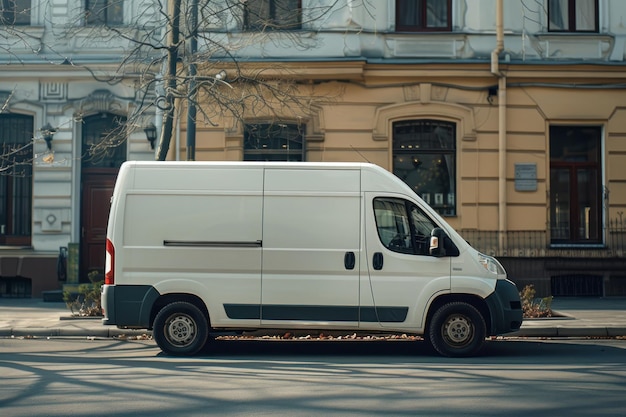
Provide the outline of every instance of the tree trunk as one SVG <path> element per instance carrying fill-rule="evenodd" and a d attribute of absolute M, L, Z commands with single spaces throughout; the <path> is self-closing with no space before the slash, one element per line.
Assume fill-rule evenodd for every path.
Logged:
<path fill-rule="evenodd" d="M 167 58 L 167 73 L 165 76 L 165 98 L 166 108 L 163 113 L 163 120 L 157 155 L 157 160 L 162 161 L 166 159 L 170 144 L 173 130 L 175 111 L 175 92 L 177 88 L 177 82 L 176 75 L 178 55 L 180 24 L 181 0 L 168 0 L 168 11 L 169 15 L 168 19 Z"/>

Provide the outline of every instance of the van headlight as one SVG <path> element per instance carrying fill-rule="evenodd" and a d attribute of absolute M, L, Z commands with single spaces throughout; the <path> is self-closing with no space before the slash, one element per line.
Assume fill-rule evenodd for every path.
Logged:
<path fill-rule="evenodd" d="M 504 269 L 500 263 L 494 258 L 490 256 L 480 253 L 478 253 L 478 260 L 481 265 L 486 269 L 492 273 L 498 275 L 505 275 L 506 273 Z"/>

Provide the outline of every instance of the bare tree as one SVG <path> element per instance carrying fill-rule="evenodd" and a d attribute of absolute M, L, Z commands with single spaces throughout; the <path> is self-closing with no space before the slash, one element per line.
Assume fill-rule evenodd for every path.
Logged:
<path fill-rule="evenodd" d="M 12 4 L 13 10 L 0 9 L 0 51 L 14 57 L 8 62 L 20 65 L 25 50 L 39 58 L 41 63 L 63 64 L 78 71 L 87 71 L 95 80 L 108 84 L 133 83 L 136 93 L 133 99 L 136 104 L 124 123 L 115 126 L 104 140 L 86 151 L 89 157 L 96 157 L 108 148 L 118 146 L 131 132 L 143 127 L 155 114 L 161 118 L 159 143 L 156 158 L 164 161 L 169 150 L 176 116 L 186 109 L 188 113 L 188 127 L 194 135 L 196 122 L 214 126 L 226 120 L 242 120 L 263 115 L 278 119 L 290 116 L 297 120 L 309 114 L 314 107 L 333 97 L 315 97 L 311 88 L 303 89 L 301 83 L 287 65 L 241 62 L 239 51 L 263 45 L 290 49 L 296 53 L 316 46 L 311 37 L 303 36 L 300 29 L 310 27 L 347 7 L 362 7 L 368 10 L 368 3 L 351 1 L 308 1 L 306 11 L 299 8 L 300 0 L 140 0 L 132 2 L 135 12 L 131 22 L 124 14 L 124 2 L 120 0 L 109 1 L 77 2 L 79 8 L 73 10 L 65 24 L 47 24 L 49 33 L 36 40 L 20 24 L 30 10 L 18 8 L 19 2 L 1 4 Z M 69 39 L 74 40 L 76 49 L 116 48 L 121 52 L 116 63 L 93 64 L 81 59 L 80 53 L 68 57 L 66 45 Z M 51 19 L 51 4 L 43 0 L 39 5 L 47 19 Z M 22 55 L 13 52 L 19 44 Z M 8 100 L 0 105 L 3 110 L 8 106 Z M 193 159 L 193 149 L 187 159 Z M 196 145 L 188 142 L 188 148 Z"/>
<path fill-rule="evenodd" d="M 263 44 L 283 48 L 291 48 L 295 53 L 316 46 L 310 37 L 302 37 L 300 29 L 326 18 L 352 2 L 332 1 L 309 2 L 306 11 L 297 7 L 301 2 L 293 0 L 142 0 L 138 2 L 146 13 L 139 13 L 131 25 L 118 26 L 110 23 L 106 17 L 113 14 L 116 2 L 93 2 L 106 7 L 82 10 L 77 14 L 87 21 L 92 20 L 103 24 L 92 27 L 93 36 L 84 36 L 87 43 L 98 39 L 123 44 L 126 51 L 115 68 L 98 68 L 71 60 L 68 64 L 88 70 L 96 80 L 111 84 L 121 83 L 131 77 L 136 81 L 138 105 L 122 127 L 100 146 L 114 146 L 130 131 L 144 125 L 148 115 L 156 114 L 161 118 L 159 143 L 156 158 L 163 161 L 168 153 L 177 115 L 183 110 L 188 112 L 188 127 L 195 134 L 196 122 L 214 126 L 226 120 L 238 120 L 265 115 L 300 117 L 308 115 L 313 107 L 323 101 L 333 100 L 328 96 L 312 99 L 311 90 L 304 91 L 298 78 L 287 65 L 247 62 L 243 65 L 239 52 Z M 85 27 L 75 25 L 57 32 L 61 36 L 72 36 L 72 31 L 86 31 Z M 188 142 L 188 148 L 196 145 Z"/>

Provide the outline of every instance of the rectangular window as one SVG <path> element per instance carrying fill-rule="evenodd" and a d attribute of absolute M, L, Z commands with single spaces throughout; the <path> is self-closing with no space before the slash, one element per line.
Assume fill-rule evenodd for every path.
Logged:
<path fill-rule="evenodd" d="M 301 0 L 249 0 L 245 2 L 244 19 L 244 30 L 251 31 L 282 30 L 289 30 L 300 29 L 302 24 L 302 17 Z"/>
<path fill-rule="evenodd" d="M 456 124 L 449 122 L 434 120 L 411 120 L 393 123 L 393 173 L 406 183 L 427 203 L 442 215 L 451 216 L 456 215 Z"/>
<path fill-rule="evenodd" d="M 101 25 L 118 26 L 123 24 L 123 12 L 124 0 L 85 0 L 85 7 L 86 21 L 87 25 Z"/>
<path fill-rule="evenodd" d="M 602 243 L 602 223 L 601 148 L 601 126 L 550 126 L 550 214 L 551 244 L 594 244 Z"/>
<path fill-rule="evenodd" d="M 9 114 L 1 114 L 0 119 L 0 245 L 19 246 L 29 246 L 31 241 L 32 167 L 33 151 L 32 145 L 33 131 L 33 120 L 32 116 Z"/>
<path fill-rule="evenodd" d="M 31 21 L 31 0 L 1 0 L 1 6 L 2 8 L 0 16 L 0 24 L 6 26 L 17 26 L 30 25 Z"/>
<path fill-rule="evenodd" d="M 396 0 L 396 31 L 401 32 L 440 31 L 451 31 L 451 0 Z"/>
<path fill-rule="evenodd" d="M 244 130 L 244 161 L 304 161 L 304 127 L 298 124 L 294 124 L 274 123 L 276 124 L 246 124 Z"/>
<path fill-rule="evenodd" d="M 598 0 L 548 0 L 548 9 L 549 31 L 554 32 L 598 32 Z"/>

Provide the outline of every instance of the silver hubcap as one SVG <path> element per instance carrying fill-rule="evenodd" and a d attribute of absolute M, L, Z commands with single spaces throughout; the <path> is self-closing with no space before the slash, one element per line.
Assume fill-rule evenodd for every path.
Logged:
<path fill-rule="evenodd" d="M 444 337 L 451 343 L 457 345 L 462 345 L 471 341 L 473 334 L 473 326 L 470 320 L 466 317 L 462 315 L 451 315 L 444 324 L 443 329 Z"/>
<path fill-rule="evenodd" d="M 196 336 L 196 325 L 194 321 L 189 315 L 179 314 L 169 318 L 165 324 L 166 335 L 168 340 L 173 344 L 181 346 L 185 346 L 191 343 Z"/>

